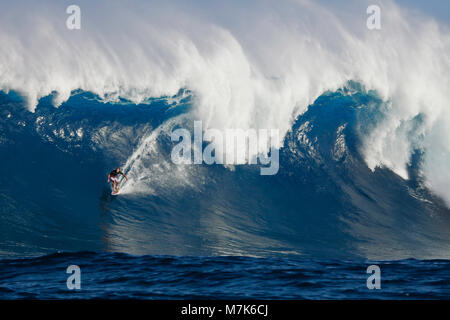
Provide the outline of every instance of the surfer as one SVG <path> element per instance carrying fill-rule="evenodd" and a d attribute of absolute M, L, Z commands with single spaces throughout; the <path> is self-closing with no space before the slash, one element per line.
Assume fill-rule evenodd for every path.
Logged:
<path fill-rule="evenodd" d="M 128 182 L 128 179 L 126 175 L 122 172 L 121 171 L 119 167 L 109 173 L 108 176 L 107 182 L 110 183 L 110 179 L 112 183 L 112 188 L 114 193 L 118 193 L 119 191 L 119 175 L 122 175 Z"/>

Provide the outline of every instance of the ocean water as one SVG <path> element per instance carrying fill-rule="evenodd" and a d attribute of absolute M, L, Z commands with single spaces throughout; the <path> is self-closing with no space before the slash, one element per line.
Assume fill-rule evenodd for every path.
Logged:
<path fill-rule="evenodd" d="M 195 300 L 224 299 L 228 300 L 243 299 L 284 299 L 406 299 L 448 299 L 450 288 L 449 262 L 445 260 L 436 260 L 422 261 L 417 260 L 385 261 L 381 262 L 304 259 L 294 258 L 258 258 L 231 256 L 217 257 L 135 256 L 119 253 L 78 252 L 53 254 L 31 259 L 5 259 L 0 262 L 2 270 L 0 292 L 0 299 L 184 299 Z M 367 267 L 375 263 L 381 268 L 381 288 L 369 290 L 366 284 L 368 275 L 366 271 Z M 67 267 L 73 264 L 80 266 L 80 289 L 69 290 L 66 284 L 68 276 L 66 272 Z"/>
<path fill-rule="evenodd" d="M 405 181 L 388 170 L 369 171 L 357 152 L 358 136 L 354 131 L 359 121 L 375 110 L 359 106 L 381 103 L 375 95 L 356 93 L 350 95 L 345 90 L 322 95 L 294 124 L 280 153 L 280 170 L 276 176 L 261 176 L 249 165 L 230 170 L 220 166 L 186 166 L 190 182 L 159 167 L 169 166 L 170 140 L 162 130 L 148 158 L 142 156 L 151 170 L 144 175 L 149 177 L 138 191 L 112 196 L 105 180 L 109 168 L 121 161 L 142 141 L 135 137 L 154 132 L 168 118 L 178 117 L 190 111 L 191 98 L 182 91 L 174 109 L 167 100 L 151 102 L 151 106 L 110 105 L 99 102 L 90 94 L 79 92 L 57 110 L 49 104 L 50 99 L 43 99 L 33 114 L 24 110 L 21 99 L 14 94 L 2 95 L 2 111 L 10 116 L 3 117 L 1 154 L 4 160 L 1 188 L 2 220 L 1 299 L 137 298 L 154 299 L 437 299 L 447 298 L 449 287 L 448 262 L 445 251 L 449 210 L 438 198 L 420 186 L 420 181 Z M 81 290 L 69 290 L 66 285 L 68 265 L 78 265 L 81 269 Z M 380 266 L 382 289 L 372 290 L 367 289 L 367 267 L 373 264 Z M 341 134 L 346 136 L 344 151 L 334 147 Z M 192 175 L 201 178 L 199 185 L 192 185 Z M 411 230 L 420 228 L 422 233 L 412 234 Z M 312 152 L 313 141 L 321 141 Z M 412 162 L 410 169 L 413 173 L 417 164 Z M 26 124 L 18 126 L 16 121 L 22 121 Z"/>
<path fill-rule="evenodd" d="M 176 1 L 165 4 L 138 1 L 110 6 L 101 0 L 97 6 L 81 1 L 83 28 L 67 31 L 65 5 L 47 1 L 30 5 L 34 14 L 20 14 L 20 4 L 1 3 L 7 10 L 0 10 L 0 219 L 0 299 L 144 298 L 157 299 L 447 299 L 449 291 L 450 227 L 449 191 L 450 167 L 448 94 L 450 38 L 446 22 L 389 1 L 382 1 L 383 27 L 375 33 L 366 28 L 366 2 L 349 1 L 338 8 L 331 3 L 253 1 L 218 3 Z M 260 176 L 261 164 L 175 164 L 171 159 L 173 130 L 183 128 L 194 134 L 194 122 L 202 120 L 205 129 L 278 129 L 279 135 L 275 150 L 279 155 L 277 174 Z M 108 173 L 119 165 L 129 178 L 116 197 L 106 181 Z M 81 290 L 68 290 L 66 283 L 70 264 L 81 268 Z M 381 289 L 368 290 L 368 266 L 377 264 L 381 271 Z M 22 22 L 13 24 L 4 12 Z M 216 143 L 217 153 L 227 153 Z M 256 155 L 268 153 L 267 145 Z"/>

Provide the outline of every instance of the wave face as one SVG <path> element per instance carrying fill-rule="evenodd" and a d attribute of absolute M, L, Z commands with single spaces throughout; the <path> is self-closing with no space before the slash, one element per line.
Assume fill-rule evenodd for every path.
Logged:
<path fill-rule="evenodd" d="M 99 250 L 141 254 L 271 256 L 281 254 L 313 255 L 319 257 L 364 257 L 374 259 L 447 258 L 449 254 L 449 212 L 450 146 L 448 142 L 450 123 L 447 93 L 450 82 L 450 32 L 446 24 L 387 1 L 382 1 L 382 29 L 375 32 L 366 28 L 366 1 L 351 1 L 344 5 L 307 1 L 229 1 L 225 3 L 173 1 L 164 4 L 155 1 L 118 3 L 81 1 L 82 30 L 72 32 L 65 27 L 66 7 L 51 1 L 2 3 L 0 18 L 0 108 L 0 154 L 4 171 L 0 179 L 0 254 L 4 256 L 45 254 L 61 250 Z M 279 129 L 280 169 L 277 175 L 260 177 L 258 166 L 175 166 L 170 160 L 172 129 L 180 127 L 191 128 L 194 120 L 203 120 L 204 128 Z M 104 176 L 120 163 L 131 177 L 121 197 L 111 198 Z"/>
<path fill-rule="evenodd" d="M 427 188 L 419 171 L 425 155 L 417 151 L 408 168 L 410 179 L 406 180 L 387 168 L 378 168 L 373 171 L 367 166 L 362 153 L 365 138 L 383 115 L 384 102 L 373 92 L 367 92 L 358 84 L 350 83 L 344 89 L 323 94 L 295 122 L 284 140 L 280 153 L 280 168 L 277 175 L 261 177 L 258 165 L 175 165 L 169 158 L 174 144 L 169 137 L 173 129 L 179 127 L 192 128 L 193 97 L 186 90 L 173 97 L 151 100 L 145 105 L 104 103 L 91 93 L 77 92 L 57 110 L 51 105 L 52 97 L 43 98 L 33 113 L 26 111 L 20 98 L 12 93 L 1 97 L 2 112 L 0 153 L 4 170 L 1 180 L 1 241 L 2 255 L 33 255 L 64 251 L 92 250 L 122 252 L 133 254 L 160 254 L 204 256 L 219 255 L 273 256 L 286 254 L 333 258 L 368 258 L 372 259 L 437 258 L 448 257 L 450 215 L 445 203 Z M 130 180 L 119 197 L 112 197 L 106 182 L 106 174 L 119 163 L 123 163 Z"/>

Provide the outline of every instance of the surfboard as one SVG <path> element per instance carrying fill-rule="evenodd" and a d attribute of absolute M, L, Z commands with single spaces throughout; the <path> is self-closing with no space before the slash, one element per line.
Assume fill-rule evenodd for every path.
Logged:
<path fill-rule="evenodd" d="M 117 192 L 113 190 L 112 190 L 111 194 L 114 195 L 118 195 L 120 192 L 120 187 L 122 183 L 123 179 L 123 176 L 119 182 L 118 181 Z"/>

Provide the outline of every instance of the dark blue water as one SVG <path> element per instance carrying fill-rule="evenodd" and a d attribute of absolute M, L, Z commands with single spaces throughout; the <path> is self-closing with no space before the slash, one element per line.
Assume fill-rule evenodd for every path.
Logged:
<path fill-rule="evenodd" d="M 450 262 L 441 260 L 423 261 L 413 260 L 374 262 L 362 261 L 358 262 L 285 258 L 213 257 L 137 256 L 115 253 L 79 252 L 81 253 L 62 253 L 29 259 L 4 260 L 0 261 L 0 299 L 89 299 L 93 298 L 110 299 L 297 299 L 448 299 L 450 292 Z M 368 276 L 365 269 L 372 264 L 380 265 L 381 272 L 381 289 L 368 290 L 366 283 Z M 68 276 L 66 268 L 74 263 L 81 268 L 81 289 L 68 290 L 66 283 Z"/>
<path fill-rule="evenodd" d="M 195 107 L 189 92 L 180 92 L 177 96 L 150 100 L 145 104 L 99 102 L 96 95 L 76 91 L 69 100 L 57 109 L 52 106 L 50 97 L 42 99 L 34 113 L 27 111 L 22 99 L 14 93 L 0 95 L 0 235 L 0 298 L 23 298 L 272 298 L 277 299 L 334 298 L 447 298 L 449 290 L 448 260 L 450 256 L 450 212 L 443 202 L 425 187 L 420 175 L 421 151 L 416 151 L 409 168 L 410 180 L 404 180 L 385 167 L 370 171 L 361 154 L 362 140 L 383 116 L 383 104 L 377 95 L 351 83 L 348 88 L 323 94 L 307 111 L 295 121 L 280 150 L 280 170 L 276 176 L 260 176 L 258 166 L 237 166 L 231 169 L 219 165 L 177 166 L 170 161 L 172 128 L 192 126 Z M 111 169 L 129 163 L 128 172 L 137 172 L 142 189 L 112 197 L 105 177 Z M 382 271 L 382 290 L 368 290 L 366 285 L 368 261 L 378 261 Z M 80 265 L 82 272 L 82 290 L 78 292 L 67 290 L 65 269 L 71 264 Z M 140 146 L 143 151 L 130 163 Z"/>

